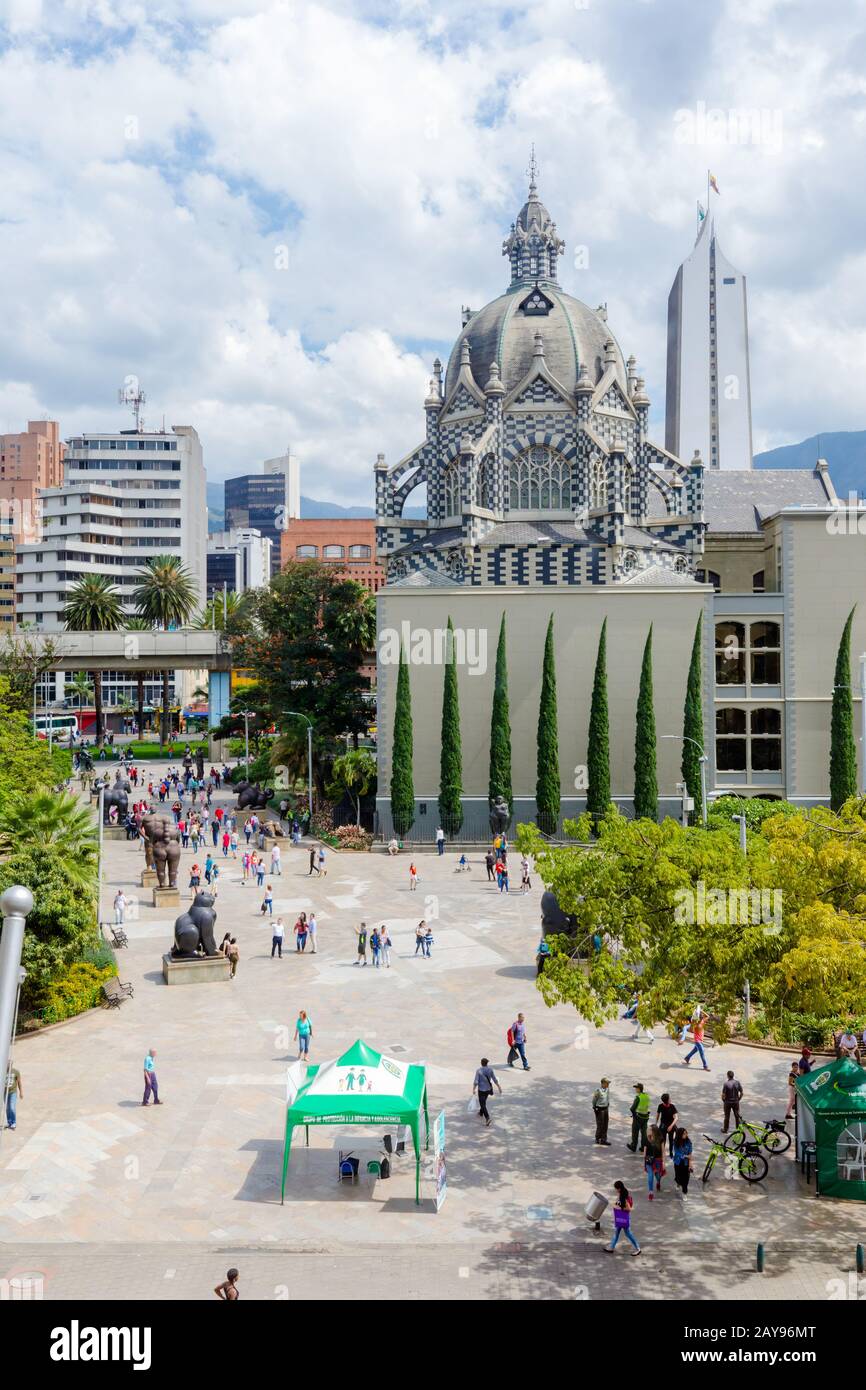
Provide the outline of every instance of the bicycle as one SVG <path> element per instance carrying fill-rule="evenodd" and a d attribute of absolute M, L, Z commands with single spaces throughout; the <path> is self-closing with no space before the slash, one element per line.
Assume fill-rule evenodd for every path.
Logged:
<path fill-rule="evenodd" d="M 766 1149 L 768 1153 L 775 1156 L 788 1150 L 792 1141 L 791 1136 L 787 1131 L 785 1121 L 771 1119 L 761 1125 L 741 1119 L 734 1130 L 724 1140 L 725 1150 L 732 1151 L 743 1149 L 744 1144 L 753 1143 Z"/>
<path fill-rule="evenodd" d="M 759 1145 L 751 1143 L 747 1144 L 744 1151 L 726 1149 L 724 1144 L 704 1134 L 710 1145 L 710 1152 L 702 1176 L 702 1182 L 707 1184 L 718 1157 L 723 1155 L 727 1164 L 736 1166 L 736 1173 L 750 1183 L 760 1182 L 765 1178 L 769 1170 L 768 1162 L 759 1151 Z"/>

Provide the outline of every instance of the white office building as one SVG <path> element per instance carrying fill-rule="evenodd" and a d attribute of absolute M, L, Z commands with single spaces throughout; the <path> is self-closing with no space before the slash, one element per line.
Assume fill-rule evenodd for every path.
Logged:
<path fill-rule="evenodd" d="M 688 461 L 697 450 L 707 467 L 733 471 L 752 468 L 752 435 L 746 277 L 728 262 L 720 247 L 711 213 L 703 219 L 694 249 L 678 270 L 669 294 L 665 446 L 671 453 Z"/>
<path fill-rule="evenodd" d="M 87 574 L 103 574 L 112 581 L 127 612 L 134 615 L 133 592 L 149 559 L 157 555 L 174 554 L 194 579 L 199 607 L 204 606 L 206 585 L 207 517 L 204 463 L 200 439 L 192 426 L 178 426 L 166 431 L 126 431 L 85 435 L 68 440 L 63 486 L 42 490 L 42 540 L 18 547 L 16 558 L 16 619 L 46 633 L 64 630 L 64 608 L 78 580 Z M 135 681 L 122 672 L 105 672 L 103 680 L 106 707 L 134 695 Z M 56 690 L 50 698 L 63 698 L 62 678 L 58 672 Z"/>
<path fill-rule="evenodd" d="M 242 593 L 268 583 L 271 577 L 272 557 L 272 541 L 255 528 L 238 528 L 230 531 L 212 533 L 208 539 L 207 562 L 207 595 L 209 600 L 226 592 Z"/>
<path fill-rule="evenodd" d="M 266 474 L 282 474 L 285 480 L 285 508 L 284 521 L 300 518 L 301 512 L 300 489 L 300 471 L 299 460 L 287 450 L 285 455 L 265 460 L 262 471 Z"/>

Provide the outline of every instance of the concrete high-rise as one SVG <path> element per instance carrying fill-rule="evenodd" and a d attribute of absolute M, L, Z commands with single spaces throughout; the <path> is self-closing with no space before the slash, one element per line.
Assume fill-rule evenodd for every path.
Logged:
<path fill-rule="evenodd" d="M 272 541 L 257 530 L 248 528 L 210 534 L 208 540 L 207 563 L 207 598 L 219 597 L 224 591 L 240 594 L 268 583 L 272 574 Z"/>
<path fill-rule="evenodd" d="M 278 574 L 280 569 L 281 535 L 290 521 L 300 515 L 300 490 L 298 461 L 288 453 L 283 456 L 266 460 L 261 474 L 248 474 L 228 479 L 224 482 L 224 523 L 226 531 L 254 528 L 272 541 L 272 575 Z"/>
<path fill-rule="evenodd" d="M 39 540 L 40 514 L 39 494 L 43 489 L 59 486 L 63 480 L 64 444 L 60 441 L 58 422 L 51 420 L 29 421 L 26 432 L 0 435 L 0 521 L 10 522 L 13 538 L 18 544 Z"/>
<path fill-rule="evenodd" d="M 694 249 L 677 271 L 668 300 L 666 419 L 665 444 L 670 453 L 689 459 L 697 450 L 707 467 L 741 471 L 752 467 L 752 434 L 746 278 L 723 256 L 711 212 L 703 219 Z"/>

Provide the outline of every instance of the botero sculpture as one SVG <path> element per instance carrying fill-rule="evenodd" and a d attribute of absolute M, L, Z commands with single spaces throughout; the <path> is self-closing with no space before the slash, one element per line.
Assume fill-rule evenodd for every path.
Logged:
<path fill-rule="evenodd" d="M 219 955 L 215 941 L 214 929 L 216 920 L 213 895 L 206 891 L 200 891 L 196 896 L 190 908 L 177 918 L 175 924 L 175 944 L 172 949 L 172 957 L 176 959 L 190 959 L 200 955 L 215 957 Z"/>
<path fill-rule="evenodd" d="M 493 836 L 504 835 L 510 826 L 512 816 L 507 803 L 503 797 L 499 795 L 491 804 L 489 823 Z"/>
<path fill-rule="evenodd" d="M 565 913 L 560 906 L 554 893 L 547 889 L 541 896 L 542 928 L 544 933 L 567 933 L 572 934 L 576 929 L 576 919 L 574 915 Z"/>
<path fill-rule="evenodd" d="M 235 785 L 238 793 L 237 810 L 249 809 L 256 810 L 265 809 L 274 794 L 273 788 L 262 788 L 259 783 L 253 784 L 245 780 Z"/>
<path fill-rule="evenodd" d="M 103 799 L 103 823 L 107 825 L 111 824 L 110 812 L 113 805 L 117 810 L 117 823 L 121 824 L 128 812 L 128 802 L 129 784 L 118 772 L 114 786 L 109 788 L 106 780 L 98 779 L 95 785 L 97 792 L 104 786 Z"/>
<path fill-rule="evenodd" d="M 179 833 L 172 816 L 151 812 L 142 819 L 142 830 L 145 841 L 146 866 L 156 870 L 159 887 L 177 887 L 177 874 L 181 851 Z"/>

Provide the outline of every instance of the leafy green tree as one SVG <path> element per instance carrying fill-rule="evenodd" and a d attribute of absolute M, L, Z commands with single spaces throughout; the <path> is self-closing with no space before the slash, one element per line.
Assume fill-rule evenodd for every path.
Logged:
<path fill-rule="evenodd" d="M 851 683 L 850 654 L 851 631 L 855 609 L 852 608 L 844 627 L 838 650 L 834 680 L 831 714 L 830 763 L 830 805 L 832 810 L 839 811 L 848 799 L 857 794 L 857 756 L 853 733 L 853 709 Z"/>
<path fill-rule="evenodd" d="M 446 655 L 444 668 L 441 728 L 439 812 L 442 824 L 448 834 L 458 834 L 463 822 L 462 801 L 462 755 L 459 701 L 452 620 L 449 615 L 446 632 Z"/>
<path fill-rule="evenodd" d="M 139 616 L 163 631 L 181 627 L 189 622 L 196 609 L 197 597 L 195 582 L 192 576 L 176 556 L 165 554 L 153 557 L 141 573 L 141 578 L 133 593 L 133 600 Z M 160 742 L 163 748 L 171 736 L 170 698 L 169 693 L 170 669 L 162 669 L 162 714 Z"/>
<path fill-rule="evenodd" d="M 555 833 L 560 809 L 560 783 L 556 678 L 554 642 L 554 620 L 551 614 L 547 630 L 544 652 L 537 733 L 537 767 L 536 804 L 539 823 L 548 833 Z"/>
<path fill-rule="evenodd" d="M 63 655 L 64 648 L 63 639 L 34 631 L 26 624 L 19 624 L 14 634 L 7 631 L 0 642 L 0 669 L 4 674 L 7 684 L 4 700 L 8 707 L 27 714 L 32 713 L 34 701 L 34 687 L 41 677 L 59 666 Z"/>
<path fill-rule="evenodd" d="M 694 799 L 694 823 L 700 822 L 702 817 L 701 756 L 704 751 L 704 739 L 702 693 L 702 615 L 698 615 L 687 680 L 683 724 L 683 742 L 681 772 L 690 797 Z"/>
<path fill-rule="evenodd" d="M 27 795 L 17 794 L 4 801 L 0 809 L 0 858 L 31 850 L 50 853 L 63 871 L 70 883 L 81 890 L 91 891 L 95 888 L 97 867 L 97 829 L 90 814 L 71 793 L 54 794 L 46 791 L 36 791 Z"/>
<path fill-rule="evenodd" d="M 497 649 L 491 721 L 488 798 L 491 806 L 496 798 L 502 797 L 513 813 L 512 767 L 511 762 L 511 738 L 506 641 L 506 619 L 504 611 L 501 620 Z"/>
<path fill-rule="evenodd" d="M 402 836 L 408 833 L 415 819 L 415 804 L 413 774 L 413 728 L 409 668 L 401 644 L 398 672 L 393 731 L 390 793 L 392 818 L 397 834 Z"/>
<path fill-rule="evenodd" d="M 0 676 L 0 808 L 7 806 L 17 797 L 29 797 L 58 785 L 71 773 L 71 756 L 68 750 L 48 747 L 47 741 L 34 738 L 30 720 L 18 707 L 18 695 L 6 676 Z"/>
<path fill-rule="evenodd" d="M 95 876 L 89 892 L 82 892 L 80 877 L 70 878 L 65 860 L 50 848 L 31 846 L 16 850 L 10 857 L 0 862 L 0 892 L 12 884 L 22 884 L 32 891 L 35 906 L 28 917 L 22 954 L 22 964 L 27 973 L 21 991 L 21 1012 L 39 1007 L 50 982 L 88 951 L 96 950 L 99 945 L 95 900 Z"/>
<path fill-rule="evenodd" d="M 82 576 L 71 590 L 64 609 L 64 621 L 67 630 L 93 632 L 118 630 L 122 626 L 123 613 L 119 594 L 107 577 L 95 574 Z M 91 682 L 93 686 L 96 728 L 95 735 L 97 744 L 102 744 L 103 738 L 102 669 L 94 669 L 91 673 Z"/>
<path fill-rule="evenodd" d="M 592 693 L 588 734 L 587 769 L 588 776 L 587 793 L 587 809 L 595 822 L 607 813 L 611 798 L 610 784 L 609 734 L 608 700 L 606 662 L 606 617 L 602 625 L 598 645 Z"/>
<path fill-rule="evenodd" d="M 652 648 L 652 624 L 644 648 L 637 705 L 634 774 L 635 778 L 634 801 L 635 817 L 656 820 L 658 813 L 658 794 L 656 760 L 656 732 L 653 693 Z"/>
<path fill-rule="evenodd" d="M 370 750 L 366 748 L 348 750 L 333 761 L 333 776 L 337 785 L 348 792 L 356 803 L 356 826 L 361 827 L 361 798 L 368 794 L 376 780 L 376 759 Z"/>

